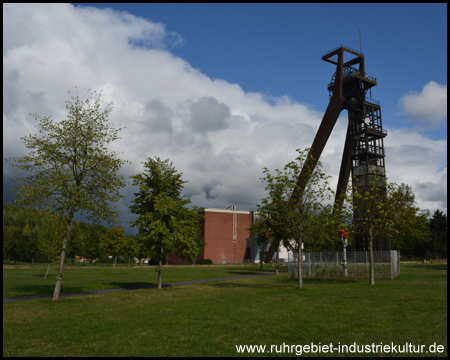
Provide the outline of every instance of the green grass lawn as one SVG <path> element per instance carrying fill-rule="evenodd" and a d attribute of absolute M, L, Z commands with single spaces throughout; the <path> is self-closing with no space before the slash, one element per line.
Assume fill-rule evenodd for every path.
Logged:
<path fill-rule="evenodd" d="M 106 266 L 83 266 L 79 264 L 74 266 L 64 265 L 62 284 L 62 292 L 84 291 L 150 284 L 157 284 L 157 267 L 147 265 L 127 267 L 122 264 L 118 267 Z M 4 265 L 3 274 L 3 296 L 15 296 L 53 293 L 55 285 L 56 273 L 55 266 L 51 265 L 48 279 L 43 279 L 47 268 L 45 264 L 37 264 L 31 270 L 31 265 L 13 266 Z M 184 266 L 163 266 L 163 283 L 228 276 L 248 274 L 259 272 L 259 264 L 249 264 L 247 265 L 225 265 L 212 266 L 208 265 Z M 274 271 L 275 267 L 271 265 L 263 265 L 263 271 Z M 280 269 L 287 269 L 287 266 L 281 266 Z"/>
<path fill-rule="evenodd" d="M 287 274 L 264 276 L 162 289 L 148 289 L 61 299 L 58 303 L 48 299 L 3 304 L 3 356 L 237 356 L 236 345 L 266 345 L 268 351 L 271 345 L 279 345 L 342 344 L 398 344 L 431 345 L 435 343 L 446 346 L 443 354 L 412 354 L 418 356 L 447 356 L 447 264 L 402 266 L 400 275 L 394 280 L 377 280 L 375 286 L 369 286 L 367 280 L 330 280 L 304 279 L 304 290 L 297 290 L 295 281 L 288 281 Z M 334 354 L 304 354 L 319 356 L 362 356 L 360 354 Z M 392 356 L 392 354 L 361 354 L 364 356 Z M 287 353 L 275 354 L 266 353 L 258 355 L 296 355 Z M 185 267 L 183 271 L 187 274 L 192 268 Z"/>

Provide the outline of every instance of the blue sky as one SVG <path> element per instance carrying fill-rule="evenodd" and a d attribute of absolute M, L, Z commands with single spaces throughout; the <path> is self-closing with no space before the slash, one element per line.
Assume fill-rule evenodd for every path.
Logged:
<path fill-rule="evenodd" d="M 333 65 L 322 61 L 320 56 L 341 44 L 360 51 L 359 31 L 361 30 L 362 49 L 366 59 L 366 71 L 378 78 L 378 87 L 373 89 L 373 97 L 381 101 L 383 117 L 391 127 L 413 126 L 399 109 L 398 100 L 402 95 L 411 91 L 420 91 L 431 79 L 443 85 L 447 80 L 447 4 L 144 4 L 106 4 L 88 3 L 81 6 L 107 7 L 163 23 L 168 31 L 173 31 L 183 38 L 182 43 L 170 49 L 172 53 L 184 59 L 207 76 L 239 84 L 244 91 L 265 93 L 275 96 L 287 95 L 294 101 L 307 104 L 320 111 L 326 109 L 328 101 L 326 86 L 334 72 Z M 433 139 L 446 139 L 446 130 L 425 129 Z"/>
<path fill-rule="evenodd" d="M 28 114 L 52 115 L 56 119 L 63 119 L 68 90 L 75 86 L 103 90 L 104 100 L 116 102 L 111 121 L 127 126 L 121 143 L 111 145 L 111 150 L 120 150 L 133 163 L 120 170 L 126 178 L 142 170 L 141 162 L 151 156 L 170 158 L 186 180 L 185 194 L 197 206 L 225 208 L 233 203 L 242 210 L 254 210 L 264 195 L 264 186 L 260 181 L 262 167 L 281 167 L 295 156 L 295 149 L 310 147 L 328 102 L 327 86 L 335 70 L 333 65 L 321 60 L 323 54 L 342 44 L 359 51 L 359 30 L 368 74 L 377 78 L 379 85 L 372 90 L 373 98 L 381 101 L 383 124 L 389 133 L 385 141 L 388 180 L 411 184 L 420 208 L 447 210 L 447 4 L 71 4 L 4 4 L 3 69 L 3 139 L 4 157 L 18 156 L 26 151 L 19 138 L 33 130 L 33 120 Z M 343 111 L 322 156 L 325 170 L 337 181 L 348 114 Z M 3 162 L 4 201 L 9 203 L 12 178 L 22 175 Z M 124 199 L 117 205 L 124 225 L 131 218 L 127 211 L 134 190 L 130 185 L 123 189 Z"/>

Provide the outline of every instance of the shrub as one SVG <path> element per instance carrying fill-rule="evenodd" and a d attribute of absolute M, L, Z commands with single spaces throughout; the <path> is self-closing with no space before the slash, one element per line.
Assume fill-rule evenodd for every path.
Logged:
<path fill-rule="evenodd" d="M 196 261 L 197 265 L 211 265 L 213 264 L 211 259 L 199 259 Z"/>

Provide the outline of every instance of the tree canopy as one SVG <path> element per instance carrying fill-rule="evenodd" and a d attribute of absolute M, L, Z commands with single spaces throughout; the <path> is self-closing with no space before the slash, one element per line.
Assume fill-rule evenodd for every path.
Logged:
<path fill-rule="evenodd" d="M 448 239 L 447 234 L 447 216 L 443 212 L 439 210 L 435 210 L 432 217 L 429 222 L 428 227 L 430 234 L 431 239 L 429 249 L 425 253 L 426 258 L 447 258 L 447 243 Z"/>

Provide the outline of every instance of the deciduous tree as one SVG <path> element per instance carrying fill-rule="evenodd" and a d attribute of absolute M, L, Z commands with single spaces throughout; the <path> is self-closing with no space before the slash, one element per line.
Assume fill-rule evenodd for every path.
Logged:
<path fill-rule="evenodd" d="M 298 285 L 299 289 L 303 288 L 302 275 L 302 248 L 304 243 L 310 239 L 320 224 L 312 219 L 322 210 L 324 201 L 331 199 L 332 192 L 328 184 L 328 177 L 321 170 L 321 164 L 319 160 L 313 171 L 305 170 L 304 187 L 299 185 L 299 176 L 308 158 L 311 154 L 310 149 L 301 150 L 297 149 L 298 155 L 295 160 L 290 162 L 284 166 L 283 170 L 275 169 L 275 174 L 271 174 L 268 169 L 264 168 L 265 177 L 261 180 L 266 183 L 266 189 L 268 196 L 263 199 L 259 209 L 269 221 L 269 226 L 275 237 L 283 242 L 284 246 L 298 252 Z"/>
<path fill-rule="evenodd" d="M 83 241 L 83 235 L 79 227 L 72 227 L 69 239 L 68 240 L 66 247 L 66 255 L 68 259 L 72 259 L 72 264 L 73 266 L 76 256 L 82 256 L 83 254 L 83 250 L 84 246 Z"/>
<path fill-rule="evenodd" d="M 447 234 L 447 216 L 443 212 L 439 210 L 435 210 L 429 222 L 428 229 L 430 233 L 431 240 L 429 254 L 430 257 L 434 257 L 447 258 L 447 243 L 448 239 Z"/>
<path fill-rule="evenodd" d="M 66 221 L 61 251 L 60 261 L 53 299 L 59 300 L 66 246 L 69 238 L 74 214 L 78 212 L 94 222 L 106 221 L 115 224 L 118 213 L 112 205 L 121 198 L 119 189 L 125 185 L 123 177 L 117 174 L 124 161 L 118 158 L 116 153 L 108 151 L 107 146 L 118 139 L 120 128 L 116 129 L 108 121 L 108 117 L 113 109 L 111 102 L 105 109 L 101 109 L 100 95 L 87 89 L 84 99 L 76 89 L 71 95 L 72 100 L 66 101 L 67 119 L 56 122 L 49 116 L 34 115 L 39 133 L 21 138 L 30 152 L 22 157 L 9 159 L 13 166 L 31 173 L 31 175 L 16 180 L 22 183 L 16 187 L 14 204 L 39 209 L 49 209 L 65 217 Z"/>
<path fill-rule="evenodd" d="M 133 252 L 133 256 L 137 257 L 139 262 L 139 266 L 141 266 L 141 259 L 149 257 L 152 251 L 150 250 L 148 245 L 142 235 L 139 232 L 133 236 L 133 246 L 132 244 Z"/>
<path fill-rule="evenodd" d="M 429 210 L 423 210 L 416 206 L 415 199 L 415 195 L 409 185 L 403 183 L 395 187 L 390 199 L 395 203 L 395 208 L 393 212 L 395 231 L 391 231 L 391 248 L 400 250 L 404 250 L 413 252 L 416 250 L 425 249 L 431 238 L 428 226 L 428 218 L 431 216 Z M 423 255 L 424 251 L 420 253 Z"/>
<path fill-rule="evenodd" d="M 89 259 L 90 259 L 90 263 L 92 266 L 93 260 L 94 260 L 100 256 L 101 251 L 101 247 L 102 235 L 94 228 L 96 227 L 91 226 L 87 235 L 85 238 L 84 251 L 84 256 Z M 94 264 L 95 266 L 95 261 Z"/>
<path fill-rule="evenodd" d="M 113 227 L 109 229 L 105 237 L 105 243 L 104 247 L 107 252 L 113 256 L 113 267 L 117 265 L 117 256 L 122 253 L 126 244 L 126 240 L 124 230 L 120 227 Z"/>
<path fill-rule="evenodd" d="M 417 230 L 420 224 L 417 220 L 417 215 L 421 210 L 415 205 L 414 196 L 410 187 L 402 183 L 399 187 L 396 183 L 388 182 L 385 177 L 375 174 L 370 174 L 364 178 L 361 183 L 357 180 L 355 181 L 351 195 L 349 195 L 347 204 L 350 207 L 344 207 L 354 214 L 354 228 L 355 234 L 368 238 L 369 242 L 370 266 L 370 274 L 369 283 L 374 286 L 375 282 L 373 251 L 374 239 L 380 237 L 390 237 L 394 239 L 394 246 L 399 246 L 398 242 L 401 238 L 402 234 Z"/>
<path fill-rule="evenodd" d="M 260 266 L 260 270 L 262 270 L 264 253 L 267 246 L 271 241 L 270 236 L 271 236 L 270 229 L 270 225 L 269 221 L 265 217 L 266 213 L 260 211 L 254 223 L 248 229 L 251 235 L 250 240 L 254 244 L 258 245 L 259 249 Z"/>
<path fill-rule="evenodd" d="M 138 215 L 138 218 L 130 223 L 139 229 L 140 236 L 149 250 L 156 251 L 159 255 L 158 290 L 162 288 L 162 259 L 172 252 L 186 258 L 193 258 L 201 252 L 201 240 L 198 235 L 198 229 L 202 215 L 199 214 L 200 208 L 189 209 L 185 206 L 190 205 L 190 200 L 181 195 L 184 182 L 181 178 L 182 173 L 178 174 L 169 159 L 163 160 L 156 158 L 148 158 L 144 165 L 145 172 L 132 176 L 133 185 L 139 187 L 139 191 L 134 194 L 133 204 L 130 208 L 130 212 Z"/>
<path fill-rule="evenodd" d="M 57 214 L 46 212 L 40 212 L 41 220 L 40 228 L 36 231 L 36 241 L 40 253 L 44 255 L 47 259 L 48 264 L 46 273 L 44 279 L 48 276 L 50 264 L 52 260 L 56 260 L 61 249 L 62 240 L 65 230 L 65 219 Z"/>

